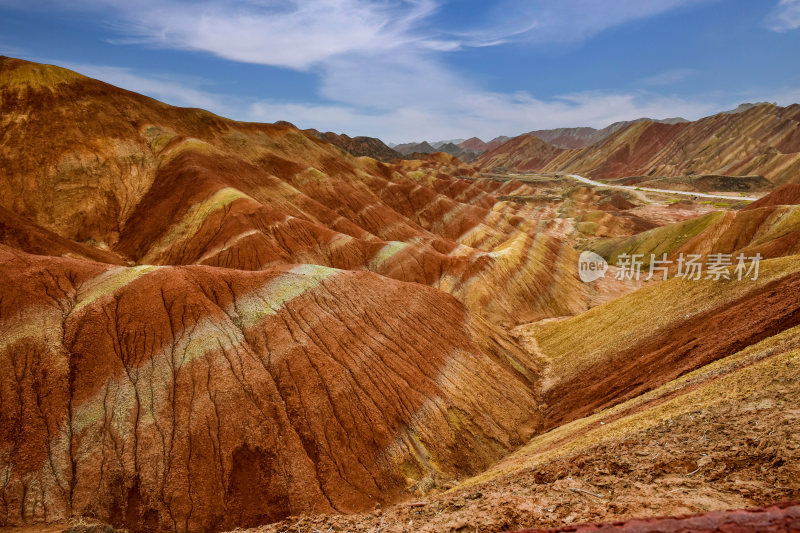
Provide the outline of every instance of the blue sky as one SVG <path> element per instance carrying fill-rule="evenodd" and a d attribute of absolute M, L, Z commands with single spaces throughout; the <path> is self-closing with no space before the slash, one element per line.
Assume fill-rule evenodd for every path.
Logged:
<path fill-rule="evenodd" d="M 176 105 L 201 107 L 235 119 L 269 122 L 286 119 L 301 127 L 380 137 L 388 142 L 479 136 L 513 135 L 536 129 L 587 125 L 601 128 L 615 121 L 641 117 L 694 119 L 750 101 L 800 102 L 800 0 L 206 0 L 147 0 L 124 2 L 117 0 L 0 0 L 0 54 L 57 64 Z"/>

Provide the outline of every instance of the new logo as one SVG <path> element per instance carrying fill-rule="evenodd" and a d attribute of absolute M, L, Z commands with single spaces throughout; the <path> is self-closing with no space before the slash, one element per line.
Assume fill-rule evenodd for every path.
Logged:
<path fill-rule="evenodd" d="M 608 269 L 608 263 L 602 256 L 590 251 L 583 251 L 580 255 L 578 265 L 578 270 L 580 278 L 583 282 L 588 283 L 604 277 Z"/>

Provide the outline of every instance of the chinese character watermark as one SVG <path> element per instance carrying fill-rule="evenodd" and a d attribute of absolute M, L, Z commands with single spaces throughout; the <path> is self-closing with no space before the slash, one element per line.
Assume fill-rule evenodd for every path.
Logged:
<path fill-rule="evenodd" d="M 733 254 L 715 253 L 709 254 L 704 261 L 701 254 L 681 254 L 675 259 L 670 259 L 665 252 L 660 257 L 655 254 L 649 254 L 649 262 L 645 262 L 645 254 L 620 254 L 617 258 L 615 280 L 640 280 L 644 274 L 647 282 L 654 278 L 667 280 L 674 265 L 674 277 L 692 281 L 705 280 L 719 281 L 724 280 L 758 280 L 762 256 L 757 252 L 753 257 L 741 253 L 734 257 Z M 595 252 L 583 251 L 579 260 L 579 275 L 582 281 L 588 283 L 604 277 L 609 267 L 607 262 Z"/>

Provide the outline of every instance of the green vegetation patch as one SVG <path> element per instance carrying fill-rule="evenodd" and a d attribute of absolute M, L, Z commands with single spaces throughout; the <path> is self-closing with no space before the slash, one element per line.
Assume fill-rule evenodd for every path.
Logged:
<path fill-rule="evenodd" d="M 199 231 L 204 221 L 213 213 L 228 206 L 236 200 L 250 197 L 237 189 L 228 187 L 217 190 L 213 195 L 199 203 L 192 206 L 182 220 L 170 227 L 170 230 L 154 244 L 143 258 L 142 262 L 154 262 L 158 255 L 166 250 L 174 243 L 191 238 Z"/>
<path fill-rule="evenodd" d="M 649 265 L 650 254 L 654 254 L 658 257 L 665 253 L 669 254 L 673 252 L 689 240 L 715 225 L 726 215 L 722 212 L 714 212 L 697 218 L 653 229 L 630 237 L 600 240 L 589 245 L 589 249 L 599 254 L 612 264 L 617 262 L 619 255 L 626 254 L 643 254 L 644 265 Z"/>
<path fill-rule="evenodd" d="M 605 364 L 610 356 L 638 343 L 643 339 L 657 335 L 659 331 L 673 328 L 694 316 L 711 310 L 723 308 L 728 303 L 761 290 L 769 283 L 800 271 L 800 262 L 797 255 L 761 262 L 758 280 L 703 280 L 693 281 L 676 278 L 648 287 L 594 308 L 582 314 L 560 321 L 538 326 L 532 331 L 538 342 L 543 355 L 551 362 L 553 375 L 564 381 L 592 366 Z"/>

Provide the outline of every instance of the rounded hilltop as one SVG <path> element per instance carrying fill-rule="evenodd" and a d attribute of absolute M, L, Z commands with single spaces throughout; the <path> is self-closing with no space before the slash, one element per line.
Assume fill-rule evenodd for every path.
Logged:
<path fill-rule="evenodd" d="M 52 88 L 58 85 L 76 80 L 86 80 L 85 76 L 70 70 L 53 65 L 33 63 L 28 61 L 4 56 L 0 56 L 0 87 L 6 88 L 11 87 Z"/>

